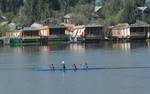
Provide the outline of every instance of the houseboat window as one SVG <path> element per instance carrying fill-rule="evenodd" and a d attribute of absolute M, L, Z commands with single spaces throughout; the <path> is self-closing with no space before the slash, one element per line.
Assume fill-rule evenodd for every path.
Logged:
<path fill-rule="evenodd" d="M 25 31 L 24 33 L 23 31 L 23 36 L 27 37 L 30 36 L 39 36 L 39 31 Z"/>
<path fill-rule="evenodd" d="M 102 30 L 102 28 L 98 27 L 87 27 L 85 31 L 87 33 L 85 34 L 92 35 L 100 35 Z"/>
<path fill-rule="evenodd" d="M 143 27 L 131 27 L 130 30 L 132 32 L 144 32 L 145 30 L 145 28 Z"/>
<path fill-rule="evenodd" d="M 2 37 L 2 33 L 0 31 L 0 37 Z"/>
<path fill-rule="evenodd" d="M 51 29 L 52 34 L 55 35 L 65 34 L 65 29 L 57 28 L 53 28 L 55 29 Z"/>

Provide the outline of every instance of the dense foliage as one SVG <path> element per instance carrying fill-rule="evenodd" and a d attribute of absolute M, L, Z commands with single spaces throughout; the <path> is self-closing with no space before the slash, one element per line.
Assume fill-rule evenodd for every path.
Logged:
<path fill-rule="evenodd" d="M 59 19 L 65 15 L 69 13 L 71 13 L 77 17 L 75 18 L 79 18 L 77 23 L 84 23 L 84 24 L 96 21 L 99 21 L 99 23 L 108 24 L 116 24 L 122 22 L 134 23 L 137 18 L 138 20 L 138 14 L 137 7 L 145 5 L 145 0 L 101 0 L 102 9 L 96 13 L 99 17 L 94 18 L 93 16 L 95 3 L 95 0 L 0 0 L 0 15 L 3 15 L 7 17 L 11 20 L 12 20 L 24 23 L 32 22 L 36 21 L 40 21 L 44 20 L 48 18 L 55 18 Z M 150 19 L 147 15 L 144 20 L 149 22 L 149 20 Z M 148 1 L 146 5 L 149 6 L 150 7 L 149 3 Z M 74 20 L 74 22 L 76 21 L 78 20 Z"/>

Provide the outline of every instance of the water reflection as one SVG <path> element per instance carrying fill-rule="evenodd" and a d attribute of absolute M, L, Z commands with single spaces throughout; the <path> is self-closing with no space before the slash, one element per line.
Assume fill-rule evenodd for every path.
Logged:
<path fill-rule="evenodd" d="M 129 52 L 131 48 L 131 43 L 127 42 L 125 43 L 113 43 L 112 45 L 112 49 L 115 49 L 120 50 L 125 52 Z"/>
<path fill-rule="evenodd" d="M 147 47 L 150 47 L 150 41 L 147 41 Z"/>
<path fill-rule="evenodd" d="M 100 49 L 111 50 L 109 49 L 114 50 L 118 50 L 126 52 L 129 52 L 134 49 L 142 48 L 146 48 L 150 47 L 150 42 L 144 41 L 138 41 L 124 42 L 111 42 L 105 41 L 107 42 L 102 42 L 98 43 L 94 44 L 96 43 L 90 44 L 85 44 L 85 48 L 88 49 Z"/>
<path fill-rule="evenodd" d="M 95 49 L 112 50 L 118 50 L 126 52 L 129 52 L 134 49 L 142 48 L 146 48 L 150 47 L 150 42 L 146 41 L 139 41 L 123 42 L 111 42 L 105 41 L 107 42 L 94 43 L 78 44 L 66 44 L 56 45 L 40 46 L 25 46 L 15 47 L 3 46 L 5 47 L 0 47 L 0 53 L 9 53 L 26 54 L 44 54 L 46 53 L 50 55 L 56 51 L 70 51 L 74 53 L 85 53 L 86 50 Z"/>
<path fill-rule="evenodd" d="M 75 53 L 84 53 L 86 49 L 85 48 L 85 44 L 70 44 L 68 48 L 66 49 L 68 49 Z"/>

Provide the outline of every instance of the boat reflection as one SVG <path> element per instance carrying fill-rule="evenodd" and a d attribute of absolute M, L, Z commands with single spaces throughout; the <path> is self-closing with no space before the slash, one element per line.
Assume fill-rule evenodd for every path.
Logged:
<path fill-rule="evenodd" d="M 131 47 L 131 43 L 127 42 L 128 43 L 113 43 L 112 45 L 112 49 L 114 49 L 121 50 L 126 52 L 130 51 Z"/>
<path fill-rule="evenodd" d="M 143 48 L 147 48 L 150 47 L 150 42 L 146 41 L 137 41 L 123 42 L 115 42 L 105 41 L 107 42 L 93 43 L 88 43 L 84 45 L 82 45 L 82 49 L 88 50 L 91 49 L 95 49 L 110 50 L 118 50 L 126 52 L 129 52 L 135 49 Z M 73 48 L 78 49 L 76 47 Z M 79 48 L 81 45 L 79 47 L 79 43 L 78 46 Z"/>
<path fill-rule="evenodd" d="M 85 44 L 69 44 L 69 46 L 68 50 L 69 50 L 75 53 L 85 53 Z"/>
<path fill-rule="evenodd" d="M 111 50 L 116 50 L 125 51 L 125 52 L 140 48 L 149 48 L 150 46 L 150 41 L 138 41 L 122 42 L 115 42 L 105 41 L 107 42 L 91 43 L 82 44 L 80 43 L 75 44 L 77 43 L 69 44 L 61 44 L 55 45 L 39 46 L 28 46 L 12 47 L 8 47 L 8 46 L 0 48 L 0 52 L 6 51 L 11 52 L 11 51 L 15 53 L 22 54 L 22 53 L 33 54 L 33 51 L 35 55 L 37 53 L 40 54 L 44 54 L 46 53 L 50 55 L 51 54 L 54 52 L 59 51 L 70 51 L 74 53 L 85 53 L 86 50 L 94 49 Z M 13 48 L 13 50 L 10 50 L 8 49 Z"/>

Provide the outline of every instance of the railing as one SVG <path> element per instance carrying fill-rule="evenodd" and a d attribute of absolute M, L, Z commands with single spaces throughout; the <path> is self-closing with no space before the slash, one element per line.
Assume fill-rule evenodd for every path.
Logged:
<path fill-rule="evenodd" d="M 22 39 L 40 39 L 40 36 L 23 36 Z"/>
<path fill-rule="evenodd" d="M 131 33 L 130 37 L 131 36 L 134 36 L 139 37 L 146 36 L 146 33 Z"/>
<path fill-rule="evenodd" d="M 91 37 L 92 38 L 97 37 L 101 37 L 101 35 L 87 35 L 84 37 Z"/>
<path fill-rule="evenodd" d="M 47 38 L 66 38 L 68 36 L 66 35 L 51 35 Z"/>
<path fill-rule="evenodd" d="M 3 40 L 7 38 L 5 35 L 4 37 L 0 37 L 0 40 Z"/>

